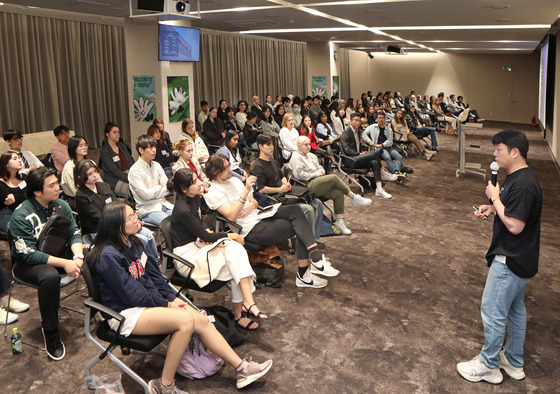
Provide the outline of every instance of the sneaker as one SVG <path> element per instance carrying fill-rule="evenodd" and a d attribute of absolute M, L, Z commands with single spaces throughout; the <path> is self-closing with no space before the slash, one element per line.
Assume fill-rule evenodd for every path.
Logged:
<path fill-rule="evenodd" d="M 62 360 L 65 356 L 65 349 L 64 345 L 60 340 L 58 330 L 56 330 L 51 333 L 46 334 L 42 327 L 42 331 L 45 343 L 45 348 L 48 356 L 52 359 L 56 361 Z"/>
<path fill-rule="evenodd" d="M 157 379 L 154 379 L 149 381 L 148 385 L 149 393 L 152 394 L 188 394 L 188 393 L 177 388 L 174 381 L 172 385 L 164 390 L 162 383 L 161 378 Z"/>
<path fill-rule="evenodd" d="M 435 152 L 431 151 L 426 150 L 424 153 L 426 160 L 429 161 L 433 158 L 434 154 L 434 153 Z"/>
<path fill-rule="evenodd" d="M 334 268 L 331 264 L 329 259 L 324 255 L 323 255 L 321 260 L 317 262 L 312 262 L 310 266 L 310 270 L 311 274 L 325 276 L 330 277 L 334 277 L 338 275 L 340 271 Z"/>
<path fill-rule="evenodd" d="M 7 311 L 2 307 L 0 307 L 0 325 L 4 325 L 13 323 L 18 320 L 18 315 L 11 313 Z"/>
<path fill-rule="evenodd" d="M 4 303 L 0 304 L 0 308 L 3 308 L 9 311 L 19 313 L 26 311 L 29 309 L 29 304 L 24 303 L 14 298 L 11 298 L 9 306 L 7 300 Z"/>
<path fill-rule="evenodd" d="M 352 233 L 345 225 L 344 221 L 341 219 L 336 219 L 334 224 L 340 231 L 343 235 L 349 235 Z"/>
<path fill-rule="evenodd" d="M 510 364 L 505 355 L 505 350 L 502 350 L 500 353 L 501 358 L 499 366 L 499 368 L 503 369 L 507 374 L 509 376 L 514 379 L 519 380 L 524 379 L 526 375 L 525 374 L 523 368 L 524 367 L 515 367 Z"/>
<path fill-rule="evenodd" d="M 395 181 L 398 179 L 397 175 L 391 173 L 385 169 L 383 168 L 381 171 L 381 179 L 384 181 Z"/>
<path fill-rule="evenodd" d="M 329 282 L 325 279 L 321 278 L 311 273 L 310 269 L 308 269 L 302 278 L 297 272 L 296 277 L 296 286 L 299 287 L 322 288 L 325 287 Z"/>
<path fill-rule="evenodd" d="M 352 201 L 352 206 L 361 207 L 363 207 L 371 205 L 372 201 L 371 199 L 367 198 L 365 198 L 359 195 L 354 193 L 351 199 Z"/>
<path fill-rule="evenodd" d="M 270 369 L 272 365 L 273 361 L 269 359 L 263 363 L 260 364 L 256 362 L 251 361 L 251 357 L 248 357 L 244 360 L 248 363 L 243 369 L 237 372 L 237 381 L 236 385 L 238 389 L 240 389 L 250 384 L 266 374 Z"/>
<path fill-rule="evenodd" d="M 482 122 L 486 120 L 487 119 L 481 118 L 480 118 L 476 121 L 478 122 Z"/>
<path fill-rule="evenodd" d="M 388 193 L 381 187 L 377 187 L 376 190 L 375 195 L 381 197 L 388 199 L 391 199 L 392 197 L 392 195 Z"/>
<path fill-rule="evenodd" d="M 480 361 L 478 355 L 471 360 L 466 362 L 462 362 L 457 364 L 457 370 L 462 377 L 469 381 L 474 382 L 478 382 L 482 380 L 486 381 L 493 384 L 498 384 L 502 382 L 503 376 L 499 368 L 489 368 Z"/>

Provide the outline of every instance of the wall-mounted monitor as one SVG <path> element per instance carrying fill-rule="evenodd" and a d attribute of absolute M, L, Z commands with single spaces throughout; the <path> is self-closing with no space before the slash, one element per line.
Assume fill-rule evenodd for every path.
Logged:
<path fill-rule="evenodd" d="M 200 30 L 198 29 L 187 27 L 162 24 L 159 24 L 159 61 L 166 61 L 198 62 L 200 58 Z"/>

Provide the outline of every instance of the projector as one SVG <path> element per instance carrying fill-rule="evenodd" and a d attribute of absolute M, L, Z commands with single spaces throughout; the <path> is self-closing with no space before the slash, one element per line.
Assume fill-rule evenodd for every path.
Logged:
<path fill-rule="evenodd" d="M 393 54 L 400 54 L 401 52 L 401 48 L 397 47 L 399 46 L 388 45 L 386 49 L 386 53 Z"/>
<path fill-rule="evenodd" d="M 186 0 L 165 0 L 165 4 L 164 11 L 165 13 L 174 14 L 184 15 L 189 13 L 190 11 L 190 5 L 188 1 Z"/>

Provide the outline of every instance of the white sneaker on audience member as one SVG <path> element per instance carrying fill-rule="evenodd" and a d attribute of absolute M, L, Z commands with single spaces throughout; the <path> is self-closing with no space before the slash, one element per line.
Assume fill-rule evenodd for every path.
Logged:
<path fill-rule="evenodd" d="M 324 255 L 322 255 L 322 259 L 317 262 L 312 262 L 310 266 L 310 271 L 312 274 L 325 276 L 330 277 L 334 277 L 338 275 L 340 271 L 334 268 L 331 264 L 329 259 Z"/>
<path fill-rule="evenodd" d="M 391 181 L 393 182 L 397 180 L 398 178 L 399 177 L 395 174 L 392 174 L 384 168 L 381 171 L 381 179 L 384 181 Z"/>
<path fill-rule="evenodd" d="M 336 219 L 334 223 L 336 227 L 340 230 L 343 235 L 349 235 L 351 234 L 351 230 L 350 230 L 346 227 L 343 219 L 339 218 L 340 219 Z"/>
<path fill-rule="evenodd" d="M 382 187 L 378 186 L 376 189 L 375 195 L 381 197 L 388 199 L 391 199 L 392 197 L 392 195 L 385 191 Z"/>
<path fill-rule="evenodd" d="M 434 151 L 430 151 L 426 150 L 424 153 L 426 160 L 429 161 L 433 158 L 434 154 Z"/>
<path fill-rule="evenodd" d="M 363 207 L 371 205 L 372 201 L 371 199 L 367 198 L 365 198 L 355 193 L 354 193 L 352 197 L 351 198 L 352 202 L 352 206 Z"/>
<path fill-rule="evenodd" d="M 296 274 L 296 286 L 299 287 L 322 288 L 325 287 L 329 282 L 325 279 L 324 279 L 312 274 L 309 268 L 305 273 L 303 277 L 304 278 L 300 277 L 299 273 Z"/>
<path fill-rule="evenodd" d="M 18 320 L 18 315 L 6 311 L 4 310 L 5 309 L 0 307 L 0 325 L 10 324 Z M 7 317 L 7 322 L 6 320 Z"/>
<path fill-rule="evenodd" d="M 502 382 L 503 378 L 499 368 L 490 368 L 488 367 L 480 361 L 478 355 L 471 360 L 466 362 L 462 362 L 457 364 L 457 370 L 463 378 L 469 381 L 474 382 L 478 382 L 482 380 L 486 381 L 493 384 L 498 384 Z"/>
<path fill-rule="evenodd" d="M 0 302 L 0 308 L 3 308 L 11 312 L 13 312 L 20 313 L 28 310 L 29 308 L 29 304 L 24 303 L 12 297 L 8 307 L 8 301 L 6 296 L 6 300 L 4 302 Z"/>
<path fill-rule="evenodd" d="M 507 374 L 509 376 L 514 379 L 519 380 L 524 379 L 526 375 L 525 374 L 523 368 L 524 367 L 515 367 L 510 364 L 505 355 L 505 350 L 502 349 L 502 351 L 500 351 L 500 355 L 501 359 L 499 364 L 499 368 L 503 369 Z"/>

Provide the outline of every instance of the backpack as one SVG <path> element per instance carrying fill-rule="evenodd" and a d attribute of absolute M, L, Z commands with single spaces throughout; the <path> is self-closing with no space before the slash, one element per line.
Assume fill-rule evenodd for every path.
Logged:
<path fill-rule="evenodd" d="M 278 288 L 282 287 L 282 282 L 284 278 L 285 274 L 284 263 L 282 259 L 279 256 L 272 258 L 271 263 L 272 264 L 260 263 L 252 267 L 255 273 L 257 278 L 257 283 L 261 283 L 268 287 L 273 287 Z"/>
<path fill-rule="evenodd" d="M 241 345 L 245 339 L 244 335 L 237 329 L 233 313 L 228 309 L 219 305 L 215 305 L 203 308 L 209 317 L 214 319 L 213 323 L 216 328 L 225 339 L 231 347 L 235 347 Z"/>

